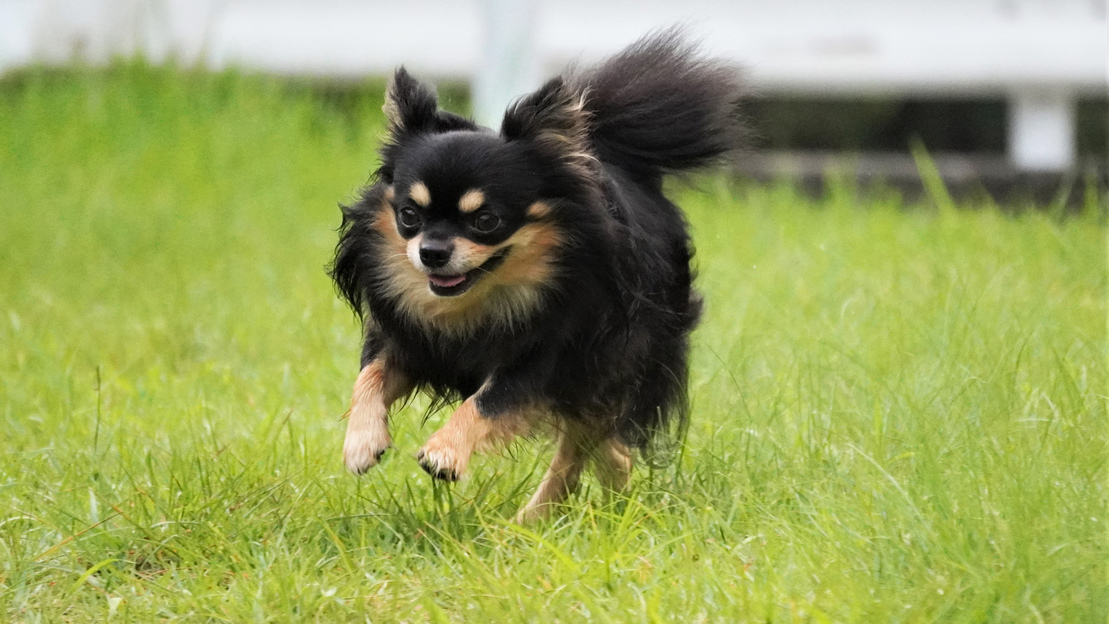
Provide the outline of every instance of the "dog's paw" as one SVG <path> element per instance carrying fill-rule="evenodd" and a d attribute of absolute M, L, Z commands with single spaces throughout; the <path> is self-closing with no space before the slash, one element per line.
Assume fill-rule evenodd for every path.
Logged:
<path fill-rule="evenodd" d="M 529 505 L 519 509 L 512 522 L 518 525 L 527 525 L 546 518 L 549 514 L 549 506 L 539 507 L 534 507 Z"/>
<path fill-rule="evenodd" d="M 461 452 L 452 445 L 443 442 L 442 437 L 435 434 L 417 454 L 417 458 L 422 468 L 434 478 L 452 482 L 459 480 L 464 472 L 469 460 L 469 454 Z"/>
<path fill-rule="evenodd" d="M 385 452 L 391 445 L 391 439 L 387 431 L 382 428 L 362 428 L 347 431 L 343 449 L 344 462 L 349 471 L 357 475 L 361 475 L 377 464 Z"/>

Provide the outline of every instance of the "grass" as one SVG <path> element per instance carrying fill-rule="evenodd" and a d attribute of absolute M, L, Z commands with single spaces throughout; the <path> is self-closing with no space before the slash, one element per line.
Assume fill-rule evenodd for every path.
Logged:
<path fill-rule="evenodd" d="M 549 444 L 531 444 L 477 462 L 469 479 L 454 487 L 434 486 L 412 457 L 443 414 L 422 426 L 418 404 L 395 417 L 396 450 L 364 479 L 345 475 L 340 459 L 343 414 L 358 361 L 358 327 L 324 275 L 339 218 L 336 202 L 350 198 L 374 162 L 381 90 L 330 91 L 264 78 L 123 66 L 109 71 L 33 72 L 0 80 L 0 617 L 12 621 L 495 621 L 1104 622 L 1107 616 L 1105 199 L 1092 190 L 1077 217 L 984 205 L 905 203 L 894 192 L 863 196 L 841 183 L 820 200 L 809 199 L 787 184 L 754 186 L 709 179 L 677 191 L 693 225 L 708 313 L 693 342 L 693 423 L 679 460 L 668 470 L 637 472 L 629 496 L 606 504 L 590 479 L 563 517 L 524 529 L 507 522 L 538 479 Z"/>

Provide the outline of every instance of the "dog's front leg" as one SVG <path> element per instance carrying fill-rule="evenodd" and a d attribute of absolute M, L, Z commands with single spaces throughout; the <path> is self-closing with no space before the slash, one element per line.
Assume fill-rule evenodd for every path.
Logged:
<path fill-rule="evenodd" d="M 418 453 L 418 459 L 422 468 L 435 478 L 454 482 L 464 474 L 473 453 L 508 444 L 516 437 L 528 433 L 530 422 L 522 409 L 499 410 L 495 415 L 483 410 L 481 397 L 487 388 L 488 383 L 477 393 L 466 399 L 455 411 L 447 423 L 432 436 Z"/>
<path fill-rule="evenodd" d="M 403 374 L 394 367 L 388 366 L 384 358 L 379 357 L 365 366 L 358 376 L 354 386 L 347 430 L 343 449 L 344 461 L 348 469 L 355 474 L 362 474 L 378 463 L 382 455 L 392 444 L 388 426 L 388 410 L 392 403 L 409 392 L 412 386 Z"/>

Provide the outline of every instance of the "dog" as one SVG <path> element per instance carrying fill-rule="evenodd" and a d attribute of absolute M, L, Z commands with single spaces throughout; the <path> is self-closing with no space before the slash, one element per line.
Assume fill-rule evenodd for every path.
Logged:
<path fill-rule="evenodd" d="M 668 433 L 685 430 L 688 340 L 703 304 L 692 286 L 692 247 L 683 213 L 663 193 L 664 177 L 723 163 L 740 145 L 743 133 L 737 109 L 742 95 L 740 72 L 727 63 L 703 57 L 678 29 L 652 33 L 592 69 L 565 72 L 509 106 L 498 133 L 438 107 L 436 94 L 400 67 L 388 86 L 383 107 L 389 124 L 379 167 L 354 204 L 345 207 L 331 274 L 340 293 L 364 321 L 361 372 L 355 381 L 343 451 L 346 468 L 358 475 L 373 467 L 392 444 L 387 422 L 391 405 L 419 390 L 431 395 L 434 407 L 460 402 L 447 423 L 430 437 L 416 457 L 431 477 L 452 482 L 464 475 L 473 453 L 502 446 L 547 424 L 557 432 L 557 448 L 540 486 L 516 518 L 519 522 L 541 518 L 574 491 L 584 467 L 592 460 L 602 487 L 618 491 L 627 486 L 636 450 L 649 454 Z"/>

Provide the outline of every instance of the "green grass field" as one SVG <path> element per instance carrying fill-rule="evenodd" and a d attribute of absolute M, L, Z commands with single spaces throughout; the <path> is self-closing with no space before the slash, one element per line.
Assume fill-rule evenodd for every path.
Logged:
<path fill-rule="evenodd" d="M 33 72 L 0 80 L 0 618 L 15 622 L 155 621 L 752 622 L 1105 622 L 1108 614 L 1105 198 L 1090 190 L 1079 215 L 931 202 L 905 203 L 892 192 L 861 198 L 843 183 L 816 201 L 782 185 L 735 185 L 712 179 L 675 190 L 692 221 L 708 315 L 694 336 L 691 430 L 673 467 L 637 471 L 628 497 L 606 503 L 592 479 L 557 520 L 522 528 L 508 522 L 541 474 L 549 443 L 530 443 L 477 461 L 467 481 L 435 487 L 413 458 L 444 414 L 422 425 L 419 405 L 404 409 L 393 421 L 397 449 L 361 480 L 344 473 L 340 455 L 350 385 L 357 371 L 359 328 L 324 275 L 343 202 L 367 179 L 381 127 L 379 89 L 340 91 L 230 74 L 211 76 L 130 66 L 107 72 Z"/>

